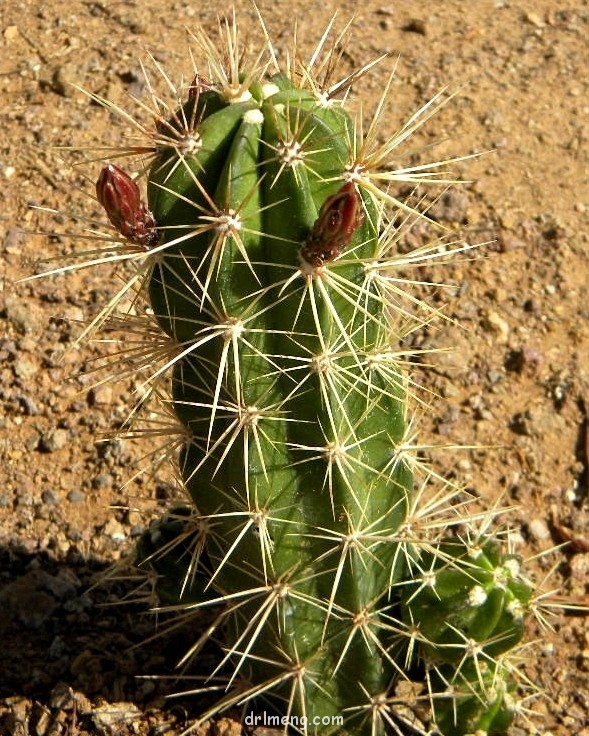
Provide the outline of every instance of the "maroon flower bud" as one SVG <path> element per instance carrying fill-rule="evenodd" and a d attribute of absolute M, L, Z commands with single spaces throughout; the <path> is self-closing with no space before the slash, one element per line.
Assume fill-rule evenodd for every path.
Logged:
<path fill-rule="evenodd" d="M 212 84 L 206 78 L 196 73 L 189 87 L 188 92 L 188 99 L 192 101 L 196 99 L 200 94 L 200 93 L 208 91 L 212 89 Z"/>
<path fill-rule="evenodd" d="M 99 203 L 103 206 L 110 221 L 120 234 L 132 243 L 147 248 L 156 245 L 159 239 L 156 222 L 153 216 L 142 201 L 139 188 L 134 180 L 125 171 L 110 163 L 102 169 L 96 184 L 96 192 Z"/>
<path fill-rule="evenodd" d="M 343 185 L 335 194 L 327 198 L 321 207 L 318 217 L 311 231 L 305 240 L 301 249 L 301 256 L 311 265 L 317 267 L 332 261 L 340 255 L 343 249 L 350 241 L 354 233 L 362 223 L 363 217 L 360 198 L 353 184 L 349 182 Z"/>

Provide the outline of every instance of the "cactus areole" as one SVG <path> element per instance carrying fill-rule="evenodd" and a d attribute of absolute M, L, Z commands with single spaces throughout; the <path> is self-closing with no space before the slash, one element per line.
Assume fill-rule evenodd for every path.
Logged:
<path fill-rule="evenodd" d="M 160 598 L 167 604 L 218 611 L 211 630 L 221 645 L 216 675 L 227 677 L 227 691 L 205 717 L 253 701 L 275 709 L 304 734 L 443 734 L 447 736 L 502 734 L 513 715 L 514 669 L 505 659 L 522 634 L 522 617 L 531 597 L 513 560 L 506 560 L 499 547 L 470 531 L 451 537 L 453 527 L 469 520 L 449 510 L 446 525 L 436 522 L 441 497 L 451 503 L 455 492 L 435 496 L 429 515 L 417 509 L 418 490 L 409 440 L 409 381 L 397 346 L 407 330 L 391 328 L 414 319 L 399 307 L 397 280 L 388 273 L 397 230 L 389 206 L 398 203 L 387 190 L 394 177 L 378 173 L 398 143 L 381 144 L 373 127 L 364 136 L 335 97 L 358 77 L 326 90 L 305 74 L 236 74 L 209 80 L 197 74 L 176 111 L 157 120 L 153 156 L 147 170 L 147 205 L 140 201 L 136 183 L 110 164 L 101 175 L 96 192 L 112 223 L 131 244 L 142 247 L 149 266 L 147 288 L 153 315 L 174 346 L 172 357 L 156 376 L 169 372 L 172 405 L 185 439 L 180 455 L 180 471 L 191 505 L 147 532 L 139 546 L 139 558 L 158 572 Z M 431 710 L 426 726 L 396 710 L 398 684 L 421 679 L 423 694 L 417 698 Z"/>

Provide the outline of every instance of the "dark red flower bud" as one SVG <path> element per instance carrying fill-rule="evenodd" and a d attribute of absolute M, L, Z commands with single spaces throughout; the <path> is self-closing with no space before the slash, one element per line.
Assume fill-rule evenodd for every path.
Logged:
<path fill-rule="evenodd" d="M 212 89 L 212 84 L 206 78 L 196 73 L 188 90 L 188 97 L 191 101 L 196 99 L 200 93 L 208 91 Z"/>
<path fill-rule="evenodd" d="M 305 240 L 301 252 L 302 257 L 311 265 L 317 267 L 332 261 L 340 255 L 343 249 L 350 241 L 354 233 L 362 223 L 363 217 L 360 198 L 352 182 L 347 182 L 333 195 L 327 198 L 321 207 L 318 217 L 310 233 Z"/>
<path fill-rule="evenodd" d="M 102 169 L 96 184 L 96 192 L 99 203 L 103 206 L 110 221 L 120 234 L 132 243 L 148 248 L 157 244 L 159 237 L 156 220 L 142 201 L 139 188 L 134 180 L 125 171 L 110 163 Z"/>

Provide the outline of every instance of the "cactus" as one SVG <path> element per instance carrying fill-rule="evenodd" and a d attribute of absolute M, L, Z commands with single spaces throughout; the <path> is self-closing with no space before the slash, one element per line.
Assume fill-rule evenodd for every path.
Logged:
<path fill-rule="evenodd" d="M 146 176 L 146 203 L 135 180 L 111 162 L 100 172 L 96 194 L 137 272 L 119 295 L 141 283 L 157 325 L 167 336 L 166 356 L 149 376 L 155 394 L 167 388 L 182 444 L 177 462 L 189 503 L 153 525 L 138 544 L 138 564 L 157 572 L 159 599 L 171 610 L 214 610 L 209 632 L 223 647 L 213 675 L 226 675 L 227 690 L 199 722 L 238 704 L 267 702 L 305 733 L 489 735 L 504 733 L 518 708 L 517 654 L 525 614 L 534 606 L 533 590 L 503 537 L 490 529 L 495 512 L 468 513 L 459 490 L 424 467 L 412 438 L 412 411 L 418 397 L 410 373 L 413 352 L 402 345 L 406 337 L 435 314 L 410 293 L 412 279 L 402 282 L 402 269 L 436 258 L 439 242 L 404 256 L 395 250 L 405 224 L 421 217 L 393 195 L 394 182 L 445 182 L 444 162 L 392 170 L 397 148 L 442 104 L 442 96 L 425 106 L 398 134 L 382 143 L 378 123 L 391 91 L 388 84 L 368 129 L 346 111 L 347 92 L 368 73 L 373 63 L 332 84 L 337 42 L 320 62 L 327 32 L 307 65 L 294 54 L 281 70 L 271 45 L 248 66 L 242 59 L 235 20 L 222 26 L 228 52 L 220 55 L 202 31 L 194 36 L 208 57 L 208 76 L 196 73 L 183 100 L 158 114 L 147 145 L 130 151 L 149 154 L 141 169 Z M 417 702 L 431 711 L 423 719 L 408 720 L 396 694 L 405 683 L 422 683 Z M 207 637 L 189 651 L 193 657 Z"/>

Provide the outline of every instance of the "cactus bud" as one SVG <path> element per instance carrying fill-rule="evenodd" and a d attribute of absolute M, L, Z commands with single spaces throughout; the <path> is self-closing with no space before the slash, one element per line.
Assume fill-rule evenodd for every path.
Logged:
<path fill-rule="evenodd" d="M 209 91 L 213 88 L 211 83 L 206 78 L 199 74 L 195 74 L 195 75 L 188 89 L 188 98 L 191 102 L 197 99 L 201 92 Z"/>
<path fill-rule="evenodd" d="M 159 239 L 155 218 L 142 201 L 139 188 L 135 182 L 125 171 L 113 164 L 109 164 L 102 169 L 96 184 L 96 192 L 99 203 L 103 206 L 110 221 L 120 234 L 124 236 L 129 242 L 147 248 L 156 245 Z"/>
<path fill-rule="evenodd" d="M 354 233 L 362 223 L 363 215 L 360 205 L 360 200 L 353 184 L 349 182 L 341 187 L 336 193 L 326 199 L 321 208 L 317 219 L 301 250 L 301 255 L 303 259 L 313 266 L 318 267 L 337 258 L 343 249 L 350 241 Z"/>

